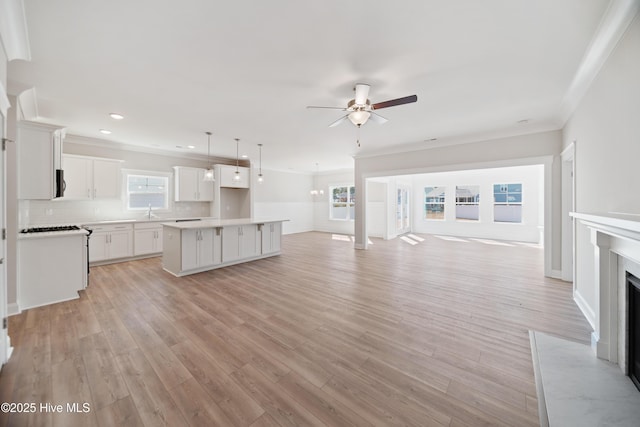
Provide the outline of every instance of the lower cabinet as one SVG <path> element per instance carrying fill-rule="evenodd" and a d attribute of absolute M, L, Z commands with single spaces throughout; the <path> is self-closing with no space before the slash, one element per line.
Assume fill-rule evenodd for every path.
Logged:
<path fill-rule="evenodd" d="M 281 251 L 281 243 L 282 223 L 279 222 L 275 223 L 268 223 L 260 225 L 261 231 L 261 254 L 275 253 Z"/>
<path fill-rule="evenodd" d="M 181 270 L 184 271 L 216 265 L 222 263 L 220 246 L 221 240 L 220 229 L 212 228 L 206 228 L 202 229 L 196 229 L 182 230 L 181 237 L 182 254 L 181 261 Z"/>
<path fill-rule="evenodd" d="M 91 227 L 93 231 L 89 239 L 89 252 L 90 262 L 95 262 L 128 257 L 133 256 L 133 228 L 131 224 L 126 224 L 122 225 L 102 226 Z"/>
<path fill-rule="evenodd" d="M 136 223 L 134 226 L 134 255 L 138 256 L 161 253 L 163 249 L 162 242 L 163 242 L 162 233 L 163 229 L 162 226 L 157 223 Z"/>
<path fill-rule="evenodd" d="M 223 234 L 222 239 L 223 247 L 222 251 L 223 257 L 222 262 L 229 262 L 244 258 L 249 258 L 261 254 L 260 243 L 258 239 L 258 225 L 250 224 L 251 225 L 229 226 L 223 227 Z"/>
<path fill-rule="evenodd" d="M 163 268 L 178 277 L 249 261 L 279 255 L 281 243 L 281 221 L 266 224 L 257 222 L 228 224 L 232 221 L 209 220 L 193 223 L 163 224 Z"/>

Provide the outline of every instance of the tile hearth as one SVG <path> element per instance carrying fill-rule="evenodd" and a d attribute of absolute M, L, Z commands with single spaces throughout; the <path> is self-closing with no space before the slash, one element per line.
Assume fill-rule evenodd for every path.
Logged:
<path fill-rule="evenodd" d="M 539 402 L 547 407 L 541 408 L 541 426 L 572 427 L 608 426 L 625 427 L 637 427 L 640 419 L 640 393 L 629 378 L 623 374 L 618 365 L 595 357 L 589 346 L 555 337 L 539 332 L 531 331 L 532 354 L 535 366 L 536 381 L 543 396 L 538 396 Z M 548 419 L 548 425 L 544 417 L 545 409 Z"/>

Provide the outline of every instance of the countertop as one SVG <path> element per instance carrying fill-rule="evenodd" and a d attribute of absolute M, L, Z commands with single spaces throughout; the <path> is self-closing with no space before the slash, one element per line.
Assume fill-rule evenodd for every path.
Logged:
<path fill-rule="evenodd" d="M 162 222 L 163 226 L 181 229 L 210 228 L 223 227 L 227 226 L 240 225 L 261 224 L 288 221 L 288 219 L 276 218 L 240 218 L 238 219 L 207 219 L 192 221 L 170 222 Z"/>
<path fill-rule="evenodd" d="M 145 218 L 133 219 L 125 219 L 107 220 L 88 222 L 82 223 L 82 226 L 94 226 L 116 224 L 126 224 L 130 223 L 133 224 L 137 223 L 166 222 L 181 221 L 204 220 L 213 219 L 209 217 L 202 218 L 200 217 L 176 218 L 167 218 L 153 217 L 149 219 Z"/>
<path fill-rule="evenodd" d="M 81 229 L 80 230 L 58 231 L 49 232 L 27 233 L 18 233 L 17 238 L 18 240 L 39 239 L 44 238 L 63 237 L 67 237 L 84 236 L 88 234 L 87 230 Z"/>

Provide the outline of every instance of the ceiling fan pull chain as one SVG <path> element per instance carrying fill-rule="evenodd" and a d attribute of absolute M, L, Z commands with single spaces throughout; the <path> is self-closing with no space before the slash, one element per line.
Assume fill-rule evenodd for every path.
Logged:
<path fill-rule="evenodd" d="M 357 125 L 357 142 L 356 140 L 358 148 L 360 148 L 361 144 L 360 146 L 360 131 L 361 125 Z"/>

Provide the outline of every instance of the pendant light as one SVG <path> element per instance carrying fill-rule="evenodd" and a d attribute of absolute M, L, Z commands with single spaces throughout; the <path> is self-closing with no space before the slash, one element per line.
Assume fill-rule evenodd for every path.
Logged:
<path fill-rule="evenodd" d="M 261 166 L 261 157 L 262 145 L 264 144 L 257 144 L 259 148 L 259 172 L 257 182 L 259 183 L 263 183 L 263 178 Z"/>
<path fill-rule="evenodd" d="M 313 196 L 322 195 L 324 194 L 324 190 L 322 189 L 316 190 L 318 189 L 312 189 L 309 193 Z M 316 161 L 316 176 L 318 175 L 319 171 L 319 165 Z"/>
<path fill-rule="evenodd" d="M 203 177 L 203 181 L 207 182 L 211 182 L 215 181 L 214 171 L 212 165 L 210 165 L 211 167 L 206 170 Z M 208 144 L 207 159 L 210 163 L 210 152 L 211 136 L 212 132 L 206 131 L 208 132 L 205 132 L 208 138 Z"/>
<path fill-rule="evenodd" d="M 235 138 L 236 144 L 237 153 L 236 160 L 236 170 L 234 174 L 233 180 L 236 181 L 240 181 L 241 178 L 239 170 L 239 138 Z"/>

